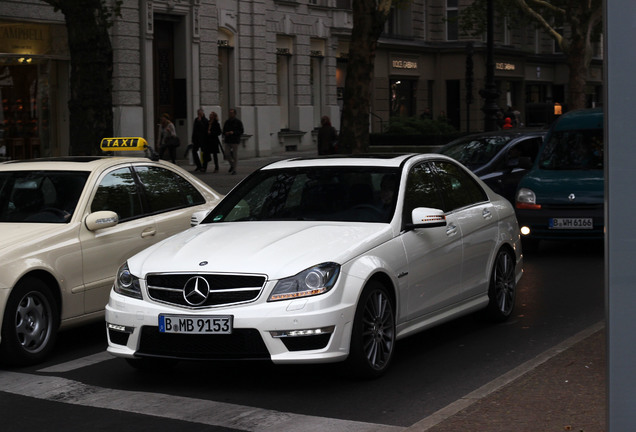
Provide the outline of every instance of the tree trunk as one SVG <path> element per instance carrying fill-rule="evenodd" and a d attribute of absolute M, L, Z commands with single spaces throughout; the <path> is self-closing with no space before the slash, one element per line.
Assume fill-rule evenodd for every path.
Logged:
<path fill-rule="evenodd" d="M 356 0 L 352 2 L 353 14 L 353 27 L 350 44 L 343 100 L 343 107 L 338 147 L 340 153 L 362 153 L 368 151 L 369 139 L 369 119 L 371 90 L 377 41 L 382 31 L 390 10 L 391 0 L 380 0 L 377 5 L 375 0 Z"/>
<path fill-rule="evenodd" d="M 100 0 L 64 0 L 46 1 L 59 9 L 64 14 L 68 33 L 68 40 L 71 59 L 70 94 L 69 106 L 70 116 L 70 155 L 94 155 L 99 153 L 99 145 L 102 138 L 113 135 L 112 86 L 113 54 L 108 28 L 108 14 Z"/>

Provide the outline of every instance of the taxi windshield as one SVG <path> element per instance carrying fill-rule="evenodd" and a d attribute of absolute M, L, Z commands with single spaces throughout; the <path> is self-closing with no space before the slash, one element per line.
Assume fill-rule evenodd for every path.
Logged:
<path fill-rule="evenodd" d="M 69 223 L 90 172 L 36 171 L 12 171 L 10 172 L 0 172 L 0 222 L 43 223 Z"/>
<path fill-rule="evenodd" d="M 399 170 L 395 168 L 373 167 L 309 167 L 258 171 L 236 187 L 206 218 L 203 223 L 246 221 L 299 220 L 361 222 L 376 222 L 387 223 L 391 221 L 395 208 L 399 183 Z"/>

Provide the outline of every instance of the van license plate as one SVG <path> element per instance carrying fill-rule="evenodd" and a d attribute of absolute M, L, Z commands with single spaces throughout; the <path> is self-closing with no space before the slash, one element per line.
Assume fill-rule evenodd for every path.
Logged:
<path fill-rule="evenodd" d="M 549 229 L 593 229 L 593 218 L 549 218 Z"/>
<path fill-rule="evenodd" d="M 162 315 L 159 315 L 159 332 L 164 333 L 199 334 L 231 334 L 233 329 L 233 316 L 229 315 L 223 316 L 196 316 L 174 315 Z"/>

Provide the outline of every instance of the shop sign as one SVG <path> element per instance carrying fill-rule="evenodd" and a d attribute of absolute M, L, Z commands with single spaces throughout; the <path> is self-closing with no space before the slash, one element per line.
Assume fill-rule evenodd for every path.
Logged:
<path fill-rule="evenodd" d="M 50 40 L 49 25 L 26 23 L 16 23 L 0 22 L 0 53 L 17 54 L 29 55 L 48 54 L 50 50 Z"/>
<path fill-rule="evenodd" d="M 392 65 L 393 69 L 410 70 L 417 70 L 418 68 L 418 64 L 416 60 L 397 59 L 393 59 L 392 61 Z"/>
<path fill-rule="evenodd" d="M 498 62 L 495 64 L 496 70 L 507 71 L 515 71 L 517 66 L 513 63 L 502 62 Z"/>

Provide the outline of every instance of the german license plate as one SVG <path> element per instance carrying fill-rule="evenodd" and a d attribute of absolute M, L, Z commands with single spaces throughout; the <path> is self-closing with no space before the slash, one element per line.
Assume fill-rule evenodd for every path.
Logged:
<path fill-rule="evenodd" d="M 593 218 L 550 218 L 549 221 L 549 229 L 593 229 Z"/>
<path fill-rule="evenodd" d="M 217 316 L 197 316 L 175 315 L 167 315 L 161 314 L 159 317 L 159 332 L 166 333 L 197 334 L 231 334 L 233 329 L 233 316 L 229 315 Z"/>

